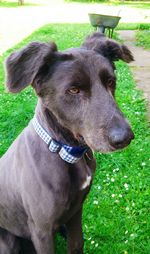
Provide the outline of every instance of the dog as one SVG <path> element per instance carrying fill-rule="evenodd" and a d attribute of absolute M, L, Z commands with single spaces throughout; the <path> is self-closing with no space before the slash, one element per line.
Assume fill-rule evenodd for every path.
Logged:
<path fill-rule="evenodd" d="M 30 84 L 38 97 L 38 101 L 34 117 L 23 131 L 17 138 L 0 160 L 0 254 L 32 253 L 43 254 L 54 254 L 54 234 L 58 232 L 61 225 L 65 225 L 67 233 L 67 246 L 69 254 L 79 254 L 83 253 L 82 211 L 83 203 L 91 187 L 92 181 L 96 166 L 92 151 L 99 151 L 103 153 L 112 152 L 125 147 L 129 145 L 134 136 L 132 129 L 115 102 L 115 89 L 116 85 L 115 66 L 114 62 L 120 59 L 126 62 L 133 61 L 133 56 L 127 47 L 111 39 L 106 38 L 103 34 L 96 32 L 87 37 L 80 47 L 59 52 L 55 43 L 32 42 L 22 49 L 11 54 L 6 61 L 6 85 L 8 90 L 13 93 L 18 93 Z M 23 245 L 27 246 L 32 245 L 30 251 L 25 251 Z"/>

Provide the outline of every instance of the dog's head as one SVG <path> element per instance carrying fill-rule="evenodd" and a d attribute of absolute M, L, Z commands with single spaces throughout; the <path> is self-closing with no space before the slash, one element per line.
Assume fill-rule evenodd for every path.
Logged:
<path fill-rule="evenodd" d="M 7 86 L 10 91 L 16 93 L 20 91 L 28 85 L 31 84 L 42 102 L 43 107 L 47 108 L 57 119 L 60 125 L 70 130 L 76 139 L 83 137 L 86 144 L 96 151 L 106 152 L 116 150 L 127 146 L 131 141 L 133 137 L 133 133 L 127 121 L 119 109 L 115 102 L 114 96 L 116 83 L 116 77 L 114 71 L 114 61 L 121 59 L 127 63 L 133 60 L 132 54 L 127 47 L 107 38 L 103 35 L 99 33 L 94 33 L 86 39 L 80 48 L 73 49 L 69 49 L 63 52 L 58 52 L 55 43 L 48 44 L 37 42 L 30 43 L 27 47 L 17 52 L 12 53 L 8 58 L 6 62 L 7 78 Z"/>

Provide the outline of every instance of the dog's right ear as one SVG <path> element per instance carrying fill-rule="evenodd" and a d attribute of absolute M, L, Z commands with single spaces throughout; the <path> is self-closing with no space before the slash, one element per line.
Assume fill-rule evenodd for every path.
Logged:
<path fill-rule="evenodd" d="M 24 48 L 11 54 L 6 60 L 6 85 L 9 91 L 13 93 L 15 93 L 19 92 L 23 89 L 30 84 L 31 84 L 39 70 L 44 63 L 45 59 L 49 59 L 54 58 L 55 52 L 57 51 L 57 47 L 55 43 L 49 43 L 33 42 L 29 44 Z"/>
<path fill-rule="evenodd" d="M 89 50 L 92 50 L 102 55 L 108 59 L 112 62 L 120 60 L 120 59 L 128 63 L 134 60 L 133 56 L 131 52 L 128 48 L 127 46 L 121 44 L 114 40 L 108 38 L 103 34 L 99 32 L 94 32 L 94 33 L 88 36 L 82 45 L 82 47 L 83 47 Z"/>

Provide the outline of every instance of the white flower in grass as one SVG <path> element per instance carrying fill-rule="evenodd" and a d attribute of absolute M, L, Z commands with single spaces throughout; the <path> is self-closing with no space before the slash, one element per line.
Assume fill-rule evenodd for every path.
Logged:
<path fill-rule="evenodd" d="M 98 186 L 98 190 L 102 189 L 101 188 L 101 186 Z"/>
<path fill-rule="evenodd" d="M 147 164 L 144 162 L 142 162 L 141 165 L 144 166 Z"/>
<path fill-rule="evenodd" d="M 99 244 L 97 242 L 95 245 L 96 249 L 97 248 Z"/>
<path fill-rule="evenodd" d="M 128 230 L 126 230 L 125 233 L 125 235 L 128 234 Z"/>
<path fill-rule="evenodd" d="M 129 187 L 129 186 L 126 182 L 124 185 L 124 186 L 126 189 L 127 191 Z"/>
<path fill-rule="evenodd" d="M 128 178 L 129 177 L 125 175 L 124 178 Z"/>
<path fill-rule="evenodd" d="M 119 203 L 119 200 L 115 200 L 115 203 Z"/>
<path fill-rule="evenodd" d="M 92 246 L 95 242 L 96 241 L 91 241 Z"/>
<path fill-rule="evenodd" d="M 112 194 L 111 197 L 113 198 L 117 195 L 114 194 Z"/>
<path fill-rule="evenodd" d="M 129 237 L 133 237 L 132 238 L 136 235 L 133 233 L 129 235 L 131 236 Z"/>
<path fill-rule="evenodd" d="M 135 112 L 136 115 L 139 115 L 141 113 L 139 112 Z"/>
<path fill-rule="evenodd" d="M 98 205 L 98 201 L 96 200 L 94 200 L 93 204 Z"/>
<path fill-rule="evenodd" d="M 129 243 L 128 242 L 128 240 L 125 240 L 125 244 Z"/>
<path fill-rule="evenodd" d="M 111 178 L 111 182 L 115 182 L 115 179 L 113 178 Z"/>
<path fill-rule="evenodd" d="M 118 170 L 119 172 L 119 168 L 115 168 L 114 170 L 113 168 L 113 173 L 117 172 Z"/>
<path fill-rule="evenodd" d="M 123 197 L 122 194 L 119 194 L 119 197 L 122 198 Z"/>

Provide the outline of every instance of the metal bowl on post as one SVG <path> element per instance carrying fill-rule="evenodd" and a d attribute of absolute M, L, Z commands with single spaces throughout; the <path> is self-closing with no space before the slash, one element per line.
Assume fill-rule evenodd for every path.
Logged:
<path fill-rule="evenodd" d="M 105 29 L 108 29 L 109 33 L 109 37 L 112 37 L 114 29 L 118 24 L 120 19 L 122 18 L 118 16 L 103 15 L 101 14 L 92 13 L 87 14 L 89 15 L 90 22 L 93 27 L 94 27 L 99 31 L 103 33 L 105 33 Z"/>

